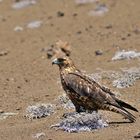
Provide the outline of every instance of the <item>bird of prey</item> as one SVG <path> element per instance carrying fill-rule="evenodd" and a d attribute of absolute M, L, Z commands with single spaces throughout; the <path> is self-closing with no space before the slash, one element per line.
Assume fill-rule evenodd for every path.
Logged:
<path fill-rule="evenodd" d="M 76 112 L 80 112 L 82 111 L 81 107 L 91 112 L 92 111 L 105 110 L 115 112 L 121 114 L 132 122 L 134 122 L 136 117 L 126 110 L 126 108 L 134 111 L 138 112 L 138 110 L 129 104 L 117 98 L 115 95 L 110 89 L 103 86 L 102 86 L 95 81 L 91 78 L 85 74 L 80 71 L 80 70 L 76 68 L 72 60 L 68 57 L 62 57 L 58 58 L 57 58 L 52 61 L 52 64 L 57 64 L 59 67 L 62 86 L 69 98 L 75 106 Z"/>

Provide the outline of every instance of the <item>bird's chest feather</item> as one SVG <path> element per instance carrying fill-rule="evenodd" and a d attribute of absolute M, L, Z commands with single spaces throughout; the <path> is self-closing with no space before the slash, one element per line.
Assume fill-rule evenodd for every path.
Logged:
<path fill-rule="evenodd" d="M 77 98 L 78 100 L 78 95 L 71 89 L 70 88 L 68 85 L 67 86 L 64 80 L 65 79 L 62 79 L 61 82 L 62 82 L 62 86 L 66 93 L 68 97 L 72 100 Z"/>
<path fill-rule="evenodd" d="M 61 79 L 62 84 L 63 88 L 65 91 L 67 95 L 72 102 L 80 105 L 81 106 L 85 106 L 88 104 L 86 103 L 90 103 L 88 97 L 82 96 L 79 94 L 78 94 L 72 89 L 67 85 L 66 84 L 64 80 L 65 79 Z"/>
<path fill-rule="evenodd" d="M 66 77 L 62 77 L 66 75 L 61 75 L 61 80 L 62 86 L 70 100 L 74 103 L 80 105 L 78 106 L 83 106 L 84 108 L 91 109 L 96 106 L 95 102 L 93 102 L 93 101 L 86 93 L 82 91 L 82 87 L 81 90 L 78 91 L 81 93 L 77 93 L 77 92 L 72 89 L 74 88 L 70 88 L 72 87 L 66 84 L 68 83 L 66 83 L 64 78 Z M 89 92 L 89 90 L 91 89 L 87 88 L 87 92 Z M 80 86 L 76 88 L 78 88 L 81 86 L 79 85 Z"/>
<path fill-rule="evenodd" d="M 67 85 L 63 77 L 63 76 L 62 74 L 61 79 L 62 86 L 66 93 L 68 97 L 72 100 L 79 100 L 80 96 L 77 94 L 76 94 L 74 90 L 70 88 L 71 87 Z"/>

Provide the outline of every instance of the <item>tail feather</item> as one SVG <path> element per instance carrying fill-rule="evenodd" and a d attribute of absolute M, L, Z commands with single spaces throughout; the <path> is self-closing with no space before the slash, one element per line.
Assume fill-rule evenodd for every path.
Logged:
<path fill-rule="evenodd" d="M 138 110 L 129 104 L 122 101 L 118 99 L 116 99 L 116 101 L 120 106 L 134 111 L 138 112 Z"/>
<path fill-rule="evenodd" d="M 137 118 L 135 116 L 125 109 L 123 108 L 119 108 L 122 110 L 130 116 L 132 116 L 133 118 Z"/>
<path fill-rule="evenodd" d="M 131 122 L 135 122 L 136 120 L 135 119 L 136 117 L 129 112 L 123 108 L 112 105 L 108 105 L 104 106 L 104 109 L 117 113 L 121 114 L 122 115 L 126 118 L 130 120 Z"/>
<path fill-rule="evenodd" d="M 131 122 L 135 122 L 136 120 L 135 119 L 136 117 L 131 114 L 131 113 L 127 111 L 126 113 L 126 111 L 121 109 L 116 109 L 119 111 L 117 112 L 121 114 L 125 117 L 128 118 Z"/>

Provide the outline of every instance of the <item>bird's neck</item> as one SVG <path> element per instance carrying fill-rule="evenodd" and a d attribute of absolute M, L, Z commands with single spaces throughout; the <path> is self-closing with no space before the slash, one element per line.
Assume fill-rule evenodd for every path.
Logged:
<path fill-rule="evenodd" d="M 63 75 L 70 74 L 68 73 L 78 72 L 79 70 L 75 68 L 77 67 L 74 66 L 70 66 L 72 67 L 67 67 L 63 68 L 65 67 L 60 68 L 60 74 Z"/>
<path fill-rule="evenodd" d="M 79 72 L 78 68 L 77 70 L 75 66 L 71 66 L 73 67 L 61 68 L 60 69 L 60 74 L 62 86 L 63 88 L 66 92 L 67 94 L 66 84 L 64 78 L 65 80 L 65 76 L 66 76 L 70 73 L 74 73 Z"/>

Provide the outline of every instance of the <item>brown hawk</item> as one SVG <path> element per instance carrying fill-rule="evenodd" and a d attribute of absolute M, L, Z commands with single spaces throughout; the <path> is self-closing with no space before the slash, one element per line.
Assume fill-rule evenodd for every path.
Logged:
<path fill-rule="evenodd" d="M 62 57 L 64 58 L 57 58 L 52 61 L 52 64 L 56 64 L 59 66 L 60 72 L 61 81 L 63 88 L 71 101 L 72 101 L 74 105 L 77 112 L 82 112 L 81 107 L 89 111 L 100 110 L 106 110 L 111 111 L 122 114 L 125 118 L 127 118 L 132 122 L 136 121 L 135 120 L 135 116 L 133 115 L 125 109 L 125 108 L 138 112 L 138 110 L 132 106 L 117 98 L 114 93 L 111 92 L 110 89 L 104 87 L 99 84 L 93 80 L 93 79 L 86 75 L 76 68 L 73 62 L 70 58 L 66 57 Z"/>

